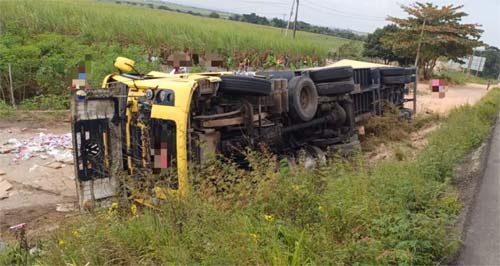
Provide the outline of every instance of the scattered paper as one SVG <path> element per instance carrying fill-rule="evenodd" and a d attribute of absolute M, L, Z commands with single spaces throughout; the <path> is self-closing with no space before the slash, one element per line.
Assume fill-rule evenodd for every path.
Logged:
<path fill-rule="evenodd" d="M 0 150 L 0 153 L 9 153 L 14 155 L 13 161 L 14 163 L 20 160 L 28 160 L 33 157 L 39 157 L 43 159 L 47 159 L 49 155 L 56 160 L 66 164 L 69 164 L 73 162 L 73 158 L 71 150 L 72 148 L 72 139 L 70 133 L 64 134 L 56 134 L 38 133 L 37 135 L 25 140 L 21 141 L 15 138 L 9 139 Z"/>
<path fill-rule="evenodd" d="M 0 200 L 3 199 L 10 197 L 8 192 L 12 187 L 12 185 L 6 180 L 0 179 Z"/>
<path fill-rule="evenodd" d="M 75 205 L 74 203 L 61 203 L 56 205 L 56 211 L 61 212 L 71 212 L 76 210 Z"/>

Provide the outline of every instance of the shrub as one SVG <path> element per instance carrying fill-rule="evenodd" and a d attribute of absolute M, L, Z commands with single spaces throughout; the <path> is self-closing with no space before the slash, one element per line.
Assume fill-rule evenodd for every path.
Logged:
<path fill-rule="evenodd" d="M 4 101 L 2 100 L 0 100 L 0 118 L 8 116 L 14 111 L 13 108 Z"/>
<path fill-rule="evenodd" d="M 68 95 L 42 95 L 36 96 L 30 99 L 27 99 L 21 102 L 20 107 L 26 110 L 65 110 L 69 109 L 69 92 Z"/>

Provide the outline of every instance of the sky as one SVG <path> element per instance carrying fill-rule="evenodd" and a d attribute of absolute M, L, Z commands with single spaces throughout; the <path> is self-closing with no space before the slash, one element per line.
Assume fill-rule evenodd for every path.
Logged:
<path fill-rule="evenodd" d="M 312 24 L 370 33 L 377 28 L 382 27 L 388 23 L 385 19 L 388 15 L 398 17 L 405 17 L 405 13 L 400 8 L 401 4 L 407 5 L 416 2 L 413 0 L 300 0 L 298 19 Z M 166 0 L 169 2 L 235 13 L 255 13 L 262 16 L 271 17 L 288 18 L 290 11 L 292 0 L 213 0 L 209 1 L 203 0 Z M 453 1 L 435 0 L 426 0 L 438 5 L 459 4 L 464 6 L 464 11 L 470 15 L 464 19 L 463 23 L 474 23 L 481 24 L 484 31 L 481 40 L 490 45 L 500 47 L 500 0 L 457 0 Z"/>

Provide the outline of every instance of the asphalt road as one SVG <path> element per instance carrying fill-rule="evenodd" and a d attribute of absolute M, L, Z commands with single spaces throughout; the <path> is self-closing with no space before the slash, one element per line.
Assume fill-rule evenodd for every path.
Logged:
<path fill-rule="evenodd" d="M 483 178 L 480 184 L 478 193 L 472 207 L 471 213 L 465 229 L 465 238 L 462 249 L 456 264 L 459 265 L 500 265 L 500 119 L 498 119 L 492 136 L 492 140 L 490 149 Z"/>

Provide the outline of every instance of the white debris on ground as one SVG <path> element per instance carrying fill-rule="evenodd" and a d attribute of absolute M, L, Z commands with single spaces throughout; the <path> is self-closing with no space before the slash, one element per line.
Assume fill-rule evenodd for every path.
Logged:
<path fill-rule="evenodd" d="M 0 200 L 8 197 L 9 196 L 8 192 L 12 187 L 12 186 L 8 181 L 3 179 L 4 178 L 0 178 Z"/>
<path fill-rule="evenodd" d="M 42 159 L 52 158 L 56 161 L 66 164 L 73 164 L 72 145 L 71 133 L 63 134 L 58 134 L 38 133 L 37 135 L 25 140 L 19 140 L 15 138 L 9 139 L 0 149 L 0 153 L 7 153 L 15 155 L 11 163 L 16 163 L 20 160 L 28 160 L 33 157 L 39 157 Z"/>

